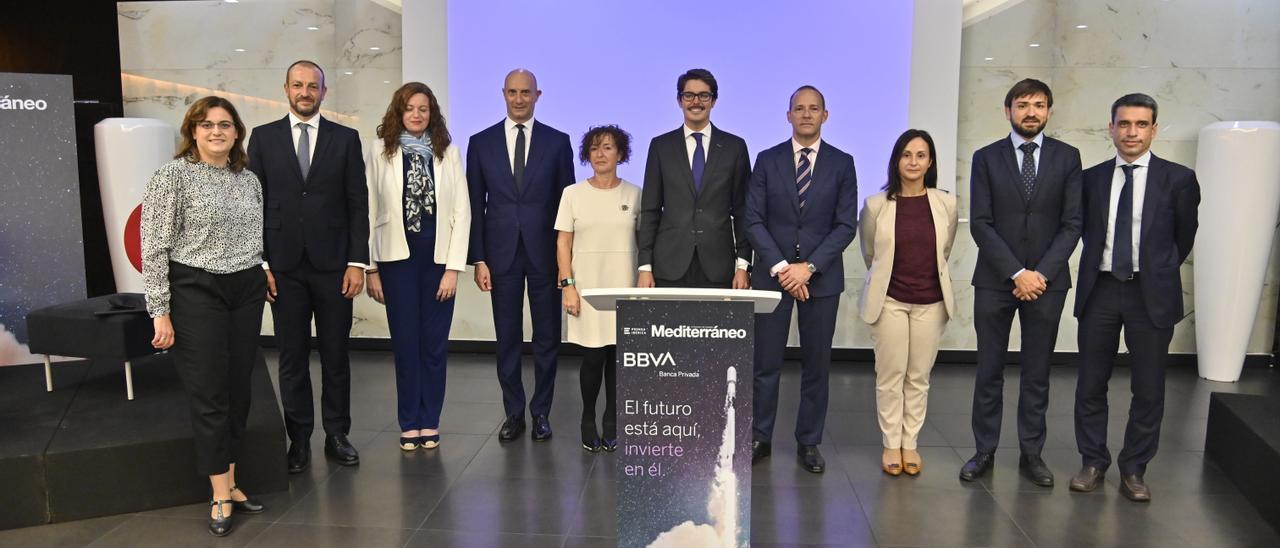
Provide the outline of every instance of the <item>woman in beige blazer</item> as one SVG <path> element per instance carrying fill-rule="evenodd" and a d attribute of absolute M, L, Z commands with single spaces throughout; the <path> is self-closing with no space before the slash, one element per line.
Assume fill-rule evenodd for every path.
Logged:
<path fill-rule="evenodd" d="M 371 259 L 375 266 L 368 271 L 368 295 L 386 306 L 396 372 L 401 450 L 433 449 L 440 443 L 439 420 L 443 404 L 448 337 L 452 319 L 458 274 L 465 270 L 470 224 L 469 195 L 460 153 L 451 140 L 434 94 L 424 83 L 410 82 L 400 87 L 392 97 L 366 161 L 369 206 Z"/>
<path fill-rule="evenodd" d="M 925 417 L 929 376 L 947 320 L 954 315 L 955 306 L 947 260 L 954 240 L 958 220 L 955 196 L 937 189 L 936 150 L 932 139 L 926 131 L 911 129 L 903 133 L 894 145 L 884 191 L 867 198 L 860 215 L 861 246 L 868 270 L 858 306 L 861 316 L 871 327 L 876 363 L 876 395 L 879 423 L 883 437 L 882 469 L 889 475 L 919 474 L 923 463 L 917 449 L 917 438 Z"/>

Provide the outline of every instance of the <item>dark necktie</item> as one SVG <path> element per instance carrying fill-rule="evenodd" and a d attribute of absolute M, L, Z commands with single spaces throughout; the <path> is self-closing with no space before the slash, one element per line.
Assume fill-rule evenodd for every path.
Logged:
<path fill-rule="evenodd" d="M 797 167 L 796 185 L 798 194 L 799 206 L 803 208 L 806 202 L 806 195 L 812 183 L 812 166 L 808 156 L 812 152 L 812 148 L 802 148 L 800 151 L 800 158 Z"/>
<path fill-rule="evenodd" d="M 1023 151 L 1023 158 L 1021 166 L 1021 173 L 1024 193 L 1025 197 L 1029 200 L 1034 190 L 1036 181 L 1036 169 L 1034 152 L 1038 146 L 1034 141 L 1024 143 L 1018 147 Z"/>
<path fill-rule="evenodd" d="M 296 153 L 302 177 L 305 181 L 308 175 L 310 163 L 310 149 L 309 126 L 305 123 L 299 122 L 296 127 L 300 128 L 300 133 Z"/>
<path fill-rule="evenodd" d="M 703 144 L 703 134 L 699 132 L 695 132 L 691 134 L 695 141 L 695 148 L 692 160 L 691 168 L 693 177 L 695 194 L 700 193 L 703 175 L 705 170 L 705 152 Z"/>
<path fill-rule="evenodd" d="M 518 192 L 523 190 L 523 176 L 525 167 L 526 145 L 525 124 L 517 124 L 516 127 L 518 131 L 515 143 L 513 166 L 513 174 Z"/>
<path fill-rule="evenodd" d="M 1124 183 L 1118 200 L 1114 231 L 1114 238 L 1112 248 L 1112 275 L 1117 279 L 1123 281 L 1129 279 L 1133 272 L 1132 232 L 1133 188 L 1133 172 L 1136 165 L 1120 165 L 1124 175 Z"/>

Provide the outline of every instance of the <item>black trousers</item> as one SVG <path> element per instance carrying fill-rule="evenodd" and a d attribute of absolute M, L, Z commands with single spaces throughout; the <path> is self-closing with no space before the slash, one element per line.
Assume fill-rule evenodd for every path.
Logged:
<path fill-rule="evenodd" d="M 175 368 L 189 396 L 198 474 L 217 475 L 227 472 L 230 464 L 234 463 L 245 431 L 250 405 L 252 368 L 257 358 L 258 344 L 266 287 L 266 277 L 260 266 L 230 274 L 215 274 L 171 261 L 169 276 L 171 296 L 171 319 L 175 332 L 174 346 L 170 350 Z"/>
<path fill-rule="evenodd" d="M 1019 301 L 1010 291 L 975 287 L 974 306 L 974 322 L 977 339 L 977 362 L 972 414 L 972 422 L 977 452 L 995 452 L 1000 436 L 1003 401 L 1004 368 L 1013 317 L 1016 311 L 1020 321 L 1021 333 L 1020 387 L 1018 404 L 1017 427 L 1021 453 L 1029 455 L 1039 455 L 1045 443 L 1046 433 L 1045 415 L 1049 396 L 1049 361 L 1055 345 L 1060 319 L 1067 291 L 1046 291 L 1035 301 Z"/>
<path fill-rule="evenodd" d="M 1126 344 L 1133 359 L 1130 388 L 1132 396 L 1123 447 L 1117 460 L 1122 475 L 1143 475 L 1148 464 L 1157 451 L 1164 407 L 1165 379 L 1169 346 L 1174 327 L 1155 327 L 1147 312 L 1141 286 L 1136 280 L 1124 282 L 1117 280 L 1108 273 L 1101 273 L 1080 318 L 1078 379 L 1075 397 L 1075 431 L 1078 448 L 1085 466 L 1093 466 L 1105 471 L 1111 463 L 1111 455 L 1106 445 L 1108 416 L 1108 386 L 1122 328 Z"/>
<path fill-rule="evenodd" d="M 616 344 L 597 348 L 583 348 L 583 357 L 580 372 L 580 387 L 583 403 L 583 409 L 581 421 L 584 427 L 589 426 L 594 429 L 596 404 L 602 383 L 605 389 L 605 404 L 603 414 L 601 415 L 603 428 L 601 435 L 603 439 L 613 440 L 617 439 L 616 428 Z"/>
<path fill-rule="evenodd" d="M 295 270 L 274 272 L 278 293 L 272 306 L 275 335 L 279 350 L 279 385 L 287 435 L 295 443 L 308 441 L 314 429 L 313 393 L 310 372 L 311 326 L 314 315 L 321 364 L 322 384 L 321 404 L 323 427 L 327 435 L 348 434 L 350 429 L 350 364 L 348 350 L 353 308 L 352 301 L 342 296 L 341 289 L 345 270 L 321 271 L 314 269 L 304 257 Z"/>
<path fill-rule="evenodd" d="M 680 279 L 673 280 L 661 279 L 655 278 L 655 286 L 660 287 L 701 288 L 719 288 L 728 289 L 732 287 L 732 280 L 722 283 L 711 281 L 704 271 L 696 249 L 695 249 L 688 269 Z"/>
<path fill-rule="evenodd" d="M 785 291 L 777 308 L 771 313 L 755 315 L 754 322 L 756 337 L 753 388 L 753 441 L 770 442 L 775 425 L 779 395 L 780 378 L 793 308 L 797 310 L 798 328 L 802 358 L 800 401 L 795 430 L 795 438 L 800 445 L 819 445 L 822 441 L 829 396 L 829 374 L 833 340 L 840 296 L 811 297 L 808 301 L 798 302 Z"/>

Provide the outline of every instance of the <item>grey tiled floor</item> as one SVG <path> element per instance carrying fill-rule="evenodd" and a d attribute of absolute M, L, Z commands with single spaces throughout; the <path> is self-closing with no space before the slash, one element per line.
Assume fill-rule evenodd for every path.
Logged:
<path fill-rule="evenodd" d="M 752 539 L 755 546 L 1158 546 L 1162 547 L 1277 546 L 1280 540 L 1217 467 L 1202 456 L 1210 391 L 1280 394 L 1280 375 L 1268 369 L 1247 369 L 1241 383 L 1223 384 L 1199 380 L 1191 368 L 1176 368 L 1168 374 L 1167 406 L 1160 452 L 1146 474 L 1155 498 L 1149 505 L 1133 504 L 1118 495 L 1116 471 L 1109 471 L 1106 488 L 1091 494 L 1068 493 L 1066 482 L 1079 466 L 1071 417 L 1075 369 L 1054 368 L 1045 459 L 1058 477 L 1057 488 L 1041 489 L 1018 477 L 1014 418 L 1017 368 L 1007 371 L 1004 433 L 994 472 L 976 483 L 962 483 L 955 474 L 972 451 L 969 410 L 973 367 L 941 364 L 933 372 L 928 419 L 920 438 L 925 471 L 918 478 L 889 478 L 879 471 L 879 440 L 874 411 L 874 371 L 865 362 L 833 365 L 830 408 L 823 447 L 829 470 L 820 476 L 802 471 L 795 462 L 791 430 L 798 402 L 798 369 L 791 363 L 785 371 L 773 457 L 753 469 Z M 403 455 L 396 445 L 394 373 L 389 352 L 353 353 L 353 442 L 361 452 L 362 465 L 347 469 L 323 461 L 319 434 L 313 440 L 316 460 L 307 472 L 290 478 L 290 491 L 261 496 L 270 509 L 261 515 L 239 517 L 233 534 L 216 540 L 204 530 L 204 504 L 0 532 L 1 546 L 475 546 L 566 547 L 615 545 L 613 455 L 581 452 L 575 429 L 580 408 L 576 357 L 563 358 L 551 420 L 557 434 L 548 444 L 522 440 L 500 446 L 495 433 L 503 415 L 491 355 L 451 355 L 441 448 Z M 1128 407 L 1128 370 L 1118 368 L 1111 384 L 1111 446 L 1118 451 Z M 275 354 L 268 352 L 267 361 L 275 377 Z"/>

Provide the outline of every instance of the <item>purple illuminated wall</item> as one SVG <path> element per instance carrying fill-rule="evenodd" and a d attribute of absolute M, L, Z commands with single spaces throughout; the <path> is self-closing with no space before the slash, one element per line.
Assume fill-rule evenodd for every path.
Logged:
<path fill-rule="evenodd" d="M 675 99 L 675 79 L 688 68 L 701 67 L 713 71 L 719 83 L 720 98 L 712 114 L 713 123 L 745 138 L 753 160 L 757 152 L 790 138 L 785 116 L 789 94 L 802 84 L 813 84 L 825 94 L 830 117 L 823 131 L 824 140 L 854 155 L 858 170 L 861 199 L 880 189 L 892 142 L 906 126 L 911 55 L 912 1 L 818 0 L 801 3 L 712 0 L 690 2 L 561 0 L 540 2 L 497 0 L 478 2 L 455 0 L 448 3 L 449 128 L 462 146 L 470 135 L 501 120 L 505 112 L 500 89 L 506 72 L 522 66 L 536 73 L 543 95 L 537 106 L 536 118 L 570 134 L 575 146 L 589 125 L 617 123 L 633 135 L 633 160 L 621 169 L 622 177 L 641 185 L 649 139 L 679 126 L 683 120 Z M 578 166 L 579 180 L 590 175 L 590 167 Z"/>

